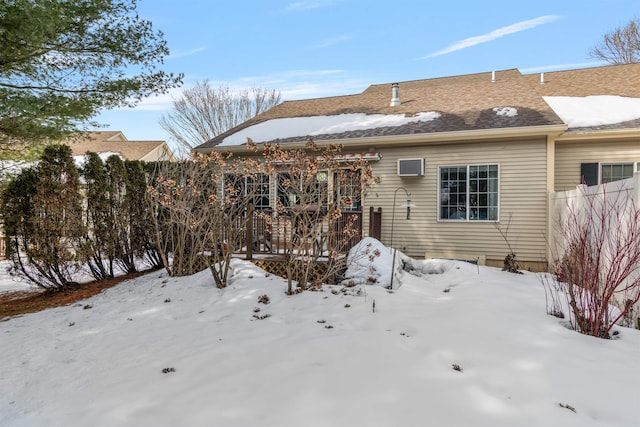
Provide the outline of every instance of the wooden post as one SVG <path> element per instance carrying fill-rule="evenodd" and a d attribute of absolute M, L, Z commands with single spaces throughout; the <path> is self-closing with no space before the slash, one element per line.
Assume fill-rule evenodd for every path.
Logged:
<path fill-rule="evenodd" d="M 246 243 L 245 241 L 246 247 L 246 260 L 252 260 L 253 238 L 253 216 L 254 212 L 253 205 L 249 203 L 246 210 Z"/>
<path fill-rule="evenodd" d="M 381 223 L 382 209 L 383 208 L 379 207 L 376 213 L 373 206 L 371 206 L 369 213 L 369 229 L 368 236 L 380 240 L 381 238 Z"/>
<path fill-rule="evenodd" d="M 374 221 L 375 221 L 374 216 L 374 207 L 370 205 L 369 216 L 369 225 L 368 236 L 371 237 L 375 238 L 375 236 L 374 232 L 375 228 Z"/>

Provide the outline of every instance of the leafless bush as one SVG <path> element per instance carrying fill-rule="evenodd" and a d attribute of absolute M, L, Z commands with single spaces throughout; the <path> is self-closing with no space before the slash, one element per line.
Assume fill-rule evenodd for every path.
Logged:
<path fill-rule="evenodd" d="M 356 159 L 349 163 L 339 162 L 340 147 L 319 148 L 311 141 L 301 150 L 284 150 L 280 146 L 266 144 L 260 148 L 248 140 L 246 155 L 232 158 L 230 154 L 215 152 L 205 155 L 196 155 L 190 160 L 164 166 L 149 189 L 156 211 L 156 232 L 158 243 L 165 255 L 164 262 L 171 275 L 187 275 L 209 267 L 219 288 L 226 286 L 230 259 L 233 253 L 244 252 L 250 253 L 259 245 L 271 246 L 269 250 L 286 258 L 289 293 L 316 287 L 335 279 L 346 266 L 346 253 L 355 237 L 358 225 L 348 210 L 360 202 L 359 198 L 363 188 L 372 180 L 371 169 L 364 159 Z M 285 243 L 276 248 L 272 245 L 276 241 Z M 299 289 L 294 291 L 294 281 Z M 329 194 L 338 194 L 335 199 Z"/>
<path fill-rule="evenodd" d="M 165 267 L 170 274 L 178 276 L 189 275 L 207 268 L 211 270 L 215 282 L 218 287 L 226 286 L 229 269 L 231 254 L 239 249 L 242 242 L 241 234 L 248 202 L 246 196 L 237 192 L 233 179 L 228 179 L 225 183 L 225 171 L 231 172 L 227 176 L 238 176 L 230 171 L 236 171 L 239 166 L 228 167 L 228 156 L 216 152 L 206 155 L 194 155 L 192 159 L 174 163 L 162 163 L 155 180 L 148 188 L 155 211 L 155 226 L 157 243 L 161 250 Z M 223 182 L 228 188 L 223 189 Z"/>
<path fill-rule="evenodd" d="M 493 224 L 500 234 L 506 244 L 508 248 L 509 252 L 505 257 L 502 270 L 512 273 L 521 274 L 520 265 L 517 259 L 517 256 L 511 244 L 511 240 L 509 236 L 509 229 L 511 224 L 512 218 L 512 214 L 510 214 L 505 228 L 503 229 L 497 221 Z"/>
<path fill-rule="evenodd" d="M 640 211 L 624 188 L 612 193 L 607 192 L 605 187 L 601 185 L 595 193 L 589 194 L 583 189 L 581 206 L 568 207 L 566 217 L 559 220 L 557 228 L 565 242 L 564 254 L 555 262 L 554 271 L 558 281 L 566 283 L 566 293 L 570 310 L 569 322 L 573 328 L 585 334 L 609 339 L 611 330 L 615 324 L 626 318 L 630 318 L 633 308 L 640 299 Z"/>
<path fill-rule="evenodd" d="M 359 225 L 356 221 L 357 216 L 349 213 L 352 209 L 360 208 L 362 190 L 373 182 L 373 176 L 369 165 L 364 159 L 354 159 L 348 163 L 339 161 L 340 146 L 319 147 L 310 139 L 303 149 L 285 150 L 277 145 L 267 145 L 264 149 L 265 163 L 282 166 L 274 171 L 277 175 L 275 216 L 288 217 L 291 221 L 279 223 L 281 229 L 276 231 L 286 235 L 287 247 L 286 251 L 287 263 L 288 293 L 295 293 L 292 282 L 297 282 L 298 289 L 317 288 L 323 283 L 339 281 L 346 267 L 346 253 L 355 242 Z"/>
<path fill-rule="evenodd" d="M 563 284 L 557 280 L 557 276 L 551 275 L 542 275 L 541 280 L 545 293 L 546 310 L 547 314 L 563 319 L 565 316 L 563 306 L 563 297 L 566 293 Z"/>

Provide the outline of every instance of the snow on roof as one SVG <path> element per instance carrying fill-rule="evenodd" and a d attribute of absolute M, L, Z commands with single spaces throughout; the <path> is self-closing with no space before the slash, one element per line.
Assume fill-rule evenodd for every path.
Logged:
<path fill-rule="evenodd" d="M 404 125 L 411 122 L 430 121 L 441 117 L 439 112 L 420 112 L 413 116 L 407 116 L 403 114 L 394 114 L 390 115 L 380 114 L 369 115 L 362 113 L 345 114 L 326 116 L 297 117 L 272 119 L 241 130 L 225 138 L 218 146 L 235 146 L 245 144 L 248 137 L 257 143 L 286 138 L 331 134 L 384 127 L 395 127 Z"/>
<path fill-rule="evenodd" d="M 497 107 L 492 110 L 497 113 L 495 115 L 508 117 L 513 117 L 518 115 L 517 109 L 512 107 Z"/>
<path fill-rule="evenodd" d="M 619 96 L 607 95 L 598 95 L 596 96 L 577 97 L 563 96 L 545 96 L 544 99 L 562 120 L 571 128 L 596 126 L 620 123 L 640 118 L 640 99 Z"/>
<path fill-rule="evenodd" d="M 85 155 L 75 155 L 73 157 L 74 163 L 77 168 L 82 168 L 85 166 L 87 158 Z M 119 157 L 123 160 L 125 160 L 123 156 L 119 153 L 115 152 L 101 152 L 97 153 L 103 164 L 110 156 L 114 155 Z"/>
<path fill-rule="evenodd" d="M 4 175 L 8 177 L 17 175 L 24 169 L 36 166 L 39 161 L 22 161 L 0 160 L 0 176 Z M 83 168 L 86 162 L 86 155 L 77 155 L 73 157 L 72 155 L 75 167 L 80 169 Z M 112 155 L 118 156 L 123 160 L 125 160 L 120 153 L 112 152 L 103 152 L 98 154 L 99 158 L 104 162 Z"/>
<path fill-rule="evenodd" d="M 0 160 L 0 176 L 4 176 L 8 177 L 16 175 L 20 173 L 24 169 L 35 165 L 35 162 L 22 161 L 6 160 Z"/>

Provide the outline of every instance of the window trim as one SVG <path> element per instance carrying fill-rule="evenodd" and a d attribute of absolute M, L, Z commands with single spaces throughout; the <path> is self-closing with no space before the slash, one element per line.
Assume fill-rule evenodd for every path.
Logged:
<path fill-rule="evenodd" d="M 501 209 L 500 203 L 501 197 L 501 168 L 499 163 L 477 163 L 473 164 L 464 164 L 438 165 L 437 171 L 437 186 L 436 190 L 437 204 L 437 222 L 454 223 L 490 223 L 499 222 Z M 496 219 L 469 219 L 469 213 L 471 209 L 470 205 L 469 182 L 470 168 L 480 166 L 497 166 L 497 202 L 495 206 L 497 210 L 497 215 Z M 441 172 L 443 168 L 461 168 L 466 167 L 466 198 L 465 203 L 466 215 L 466 219 L 457 219 L 441 218 Z M 487 206 L 488 209 L 493 206 Z"/>

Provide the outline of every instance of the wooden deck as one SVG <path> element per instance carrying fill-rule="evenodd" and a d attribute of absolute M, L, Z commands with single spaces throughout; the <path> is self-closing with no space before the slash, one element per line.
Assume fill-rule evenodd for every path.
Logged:
<path fill-rule="evenodd" d="M 343 212 L 339 218 L 331 220 L 322 215 L 312 215 L 298 216 L 294 213 L 287 215 L 277 215 L 271 211 L 263 210 L 261 211 L 249 211 L 247 215 L 242 251 L 247 259 L 251 259 L 256 255 L 274 255 L 287 254 L 294 250 L 306 249 L 311 250 L 315 249 L 316 253 L 330 250 L 339 253 L 345 253 L 358 242 L 362 239 L 362 211 Z"/>

